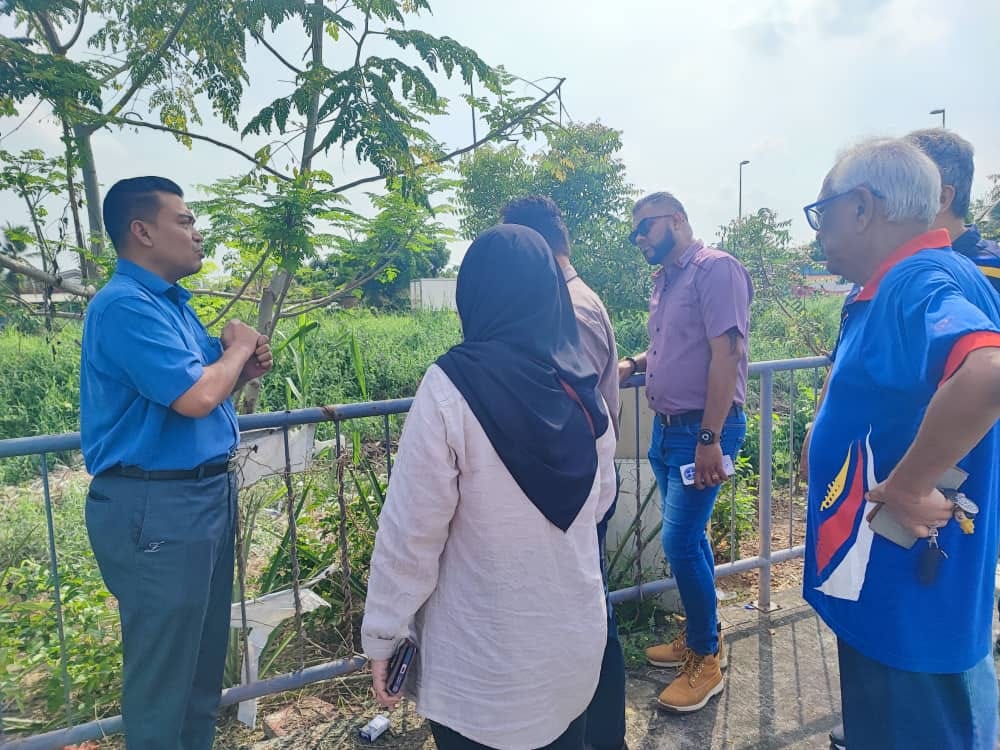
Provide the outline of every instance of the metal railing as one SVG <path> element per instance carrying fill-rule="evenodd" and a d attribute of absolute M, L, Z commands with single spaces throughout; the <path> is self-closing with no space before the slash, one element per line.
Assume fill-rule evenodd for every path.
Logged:
<path fill-rule="evenodd" d="M 737 544 L 730 543 L 730 561 L 716 567 L 716 577 L 759 569 L 758 609 L 771 610 L 771 565 L 803 555 L 804 545 L 795 543 L 794 485 L 796 400 L 799 392 L 794 373 L 804 370 L 812 372 L 811 398 L 814 406 L 820 383 L 819 369 L 829 364 L 824 357 L 752 363 L 750 369 L 751 378 L 759 378 L 759 390 L 748 399 L 748 414 L 759 414 L 758 479 L 757 507 L 759 538 L 758 554 L 737 559 Z M 50 454 L 80 450 L 80 433 L 0 440 L 0 459 L 37 455 L 46 523 L 49 572 L 51 576 L 53 612 L 59 644 L 59 668 L 66 713 L 65 728 L 21 738 L 4 736 L 3 705 L 0 701 L 0 742 L 6 750 L 56 750 L 66 745 L 95 740 L 122 731 L 121 717 L 110 717 L 73 726 L 72 689 L 67 661 L 67 648 L 56 529 L 50 483 Z M 285 442 L 283 480 L 287 490 L 286 505 L 292 567 L 297 637 L 302 640 L 297 551 L 291 460 L 288 449 L 290 428 L 308 424 L 333 423 L 335 434 L 333 451 L 338 469 L 341 524 L 345 524 L 342 425 L 350 420 L 381 418 L 381 448 L 386 478 L 392 471 L 392 428 L 389 416 L 407 412 L 413 399 L 404 399 L 313 408 L 240 416 L 240 430 L 279 429 Z M 298 669 L 275 677 L 247 682 L 223 691 L 223 706 L 295 689 L 362 669 L 367 661 L 361 654 L 352 653 L 342 658 L 306 667 L 303 657 Z M 677 587 L 675 579 L 669 577 L 646 581 L 642 563 L 644 547 L 649 543 L 642 529 L 641 516 L 645 507 L 642 484 L 643 452 L 639 418 L 632 425 L 636 445 L 634 498 L 636 515 L 630 528 L 635 530 L 636 571 L 633 585 L 613 591 L 610 598 L 616 603 L 649 597 Z M 773 472 L 776 396 L 788 394 L 781 407 L 789 416 L 788 431 L 783 436 L 788 448 L 788 545 L 775 551 L 772 547 L 775 477 Z M 639 402 L 643 376 L 633 376 L 622 388 L 632 390 L 636 416 L 646 407 Z M 343 543 L 341 574 L 348 602 L 351 572 Z M 729 490 L 733 493 L 731 528 L 735 542 L 737 486 L 734 479 Z M 245 571 L 241 567 L 238 578 L 240 601 L 246 600 Z M 788 374 L 787 392 L 776 390 L 776 378 Z M 244 610 L 241 640 L 246 644 L 247 624 Z M 618 516 L 624 511 L 624 498 L 619 499 Z M 350 652 L 354 652 L 352 636 L 348 641 Z"/>

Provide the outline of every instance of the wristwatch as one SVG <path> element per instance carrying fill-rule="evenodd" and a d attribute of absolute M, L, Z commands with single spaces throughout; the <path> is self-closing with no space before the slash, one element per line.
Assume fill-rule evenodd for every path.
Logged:
<path fill-rule="evenodd" d="M 698 442 L 702 445 L 708 446 L 714 444 L 716 441 L 717 436 L 715 432 L 707 428 L 702 428 L 698 435 Z"/>

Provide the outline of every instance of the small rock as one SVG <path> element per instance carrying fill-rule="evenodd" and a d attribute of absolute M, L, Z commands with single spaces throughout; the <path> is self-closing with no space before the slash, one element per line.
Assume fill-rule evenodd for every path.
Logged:
<path fill-rule="evenodd" d="M 333 705 L 315 697 L 309 696 L 302 698 L 295 703 L 265 717 L 263 721 L 264 732 L 268 737 L 273 738 L 283 737 L 292 732 L 300 730 L 322 722 L 328 722 L 334 717 L 336 709 Z"/>

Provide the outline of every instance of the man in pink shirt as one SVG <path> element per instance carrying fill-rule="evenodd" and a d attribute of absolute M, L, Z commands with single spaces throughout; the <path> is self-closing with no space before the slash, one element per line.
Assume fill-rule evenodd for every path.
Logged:
<path fill-rule="evenodd" d="M 735 459 L 745 437 L 746 419 L 743 410 L 748 369 L 747 341 L 752 285 L 747 271 L 732 255 L 696 240 L 682 204 L 671 193 L 659 192 L 640 199 L 633 208 L 633 231 L 630 238 L 651 265 L 659 265 L 650 304 L 649 349 L 619 362 L 619 376 L 622 381 L 636 372 L 646 372 L 647 399 L 655 415 L 649 458 L 661 492 L 663 519 L 662 544 L 676 581 L 686 614 L 686 629 L 673 642 L 646 649 L 647 660 L 656 667 L 680 667 L 680 673 L 658 698 L 661 708 L 682 713 L 698 710 L 723 689 L 722 668 L 727 660 L 717 620 L 713 554 L 705 531 L 721 484 L 728 478 L 723 456 Z M 685 486 L 679 468 L 694 463 L 694 483 Z"/>

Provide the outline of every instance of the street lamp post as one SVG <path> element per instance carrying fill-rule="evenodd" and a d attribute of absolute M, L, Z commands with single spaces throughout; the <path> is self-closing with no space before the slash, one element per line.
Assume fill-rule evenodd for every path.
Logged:
<path fill-rule="evenodd" d="M 742 223 L 742 176 L 743 166 L 750 164 L 749 160 L 741 160 L 739 166 L 738 211 L 738 223 Z"/>
<path fill-rule="evenodd" d="M 941 127 L 944 128 L 946 127 L 946 119 L 945 121 L 946 112 L 944 108 L 937 109 L 933 109 L 928 114 L 935 115 L 941 114 Z"/>

